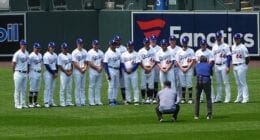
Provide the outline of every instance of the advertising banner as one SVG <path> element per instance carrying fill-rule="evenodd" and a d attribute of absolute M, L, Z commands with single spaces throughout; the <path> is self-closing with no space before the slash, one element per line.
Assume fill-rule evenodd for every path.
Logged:
<path fill-rule="evenodd" d="M 19 46 L 19 41 L 22 39 L 26 39 L 25 30 L 26 32 L 25 14 L 0 14 L 0 57 L 5 57 L 12 56 L 15 51 L 18 50 Z"/>
<path fill-rule="evenodd" d="M 190 41 L 188 45 L 194 49 L 198 49 L 199 42 L 202 38 L 207 40 L 208 45 L 211 47 L 215 41 L 215 34 L 217 31 L 221 31 L 223 35 L 225 42 L 231 46 L 233 43 L 233 35 L 236 33 L 241 33 L 242 37 L 242 41 L 248 49 L 251 56 L 259 56 L 259 13 L 250 13 L 228 12 L 132 12 L 132 38 L 135 42 L 138 50 L 142 45 L 142 41 L 144 37 L 148 37 L 154 35 L 158 37 L 158 41 L 162 39 L 168 39 L 169 35 L 175 35 L 178 39 L 178 44 L 180 44 L 179 39 L 181 39 L 185 36 L 188 36 Z"/>

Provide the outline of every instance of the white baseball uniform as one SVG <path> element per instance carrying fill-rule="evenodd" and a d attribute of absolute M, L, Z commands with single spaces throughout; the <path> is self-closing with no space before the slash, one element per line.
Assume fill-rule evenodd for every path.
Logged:
<path fill-rule="evenodd" d="M 102 72 L 99 72 L 94 69 L 90 66 L 89 69 L 89 92 L 88 96 L 89 104 L 93 105 L 95 104 L 100 105 L 102 104 L 101 99 L 100 93 L 102 84 Z M 102 65 L 104 57 L 104 55 L 103 51 L 99 50 L 99 48 L 96 52 L 93 48 L 88 51 L 88 62 L 100 67 L 100 66 L 104 67 Z"/>
<path fill-rule="evenodd" d="M 144 47 L 139 50 L 138 54 L 140 58 L 141 62 L 142 65 L 148 67 L 152 67 L 155 62 L 155 51 L 154 49 L 150 47 L 148 51 L 145 47 Z M 141 70 L 141 89 L 146 89 L 146 84 L 148 84 L 148 88 L 150 89 L 154 89 L 154 68 L 153 68 L 150 73 L 145 73 L 144 69 Z"/>
<path fill-rule="evenodd" d="M 40 87 L 41 83 L 41 78 L 42 62 L 42 54 L 40 53 L 36 54 L 35 52 L 31 52 L 29 56 L 29 62 L 30 68 L 29 73 L 30 87 L 30 91 L 33 92 L 39 92 Z"/>
<path fill-rule="evenodd" d="M 85 92 L 86 79 L 86 75 L 85 73 L 81 73 L 78 69 L 74 67 L 73 72 L 75 87 L 75 102 L 77 106 L 81 106 L 82 104 L 84 107 L 86 101 Z M 78 64 L 80 68 L 84 68 L 87 60 L 88 54 L 86 50 L 82 48 L 80 51 L 77 47 L 76 49 L 73 50 L 72 55 L 72 60 L 73 62 Z"/>
<path fill-rule="evenodd" d="M 72 89 L 72 75 L 68 76 L 62 71 L 60 71 L 60 105 L 62 106 L 71 105 L 72 103 L 71 91 Z M 58 56 L 58 65 L 64 69 L 66 71 L 72 71 L 72 57 L 70 53 L 64 54 L 65 53 L 60 53 Z M 66 103 L 65 101 L 64 92 L 66 92 Z"/>
<path fill-rule="evenodd" d="M 196 59 L 195 56 L 194 52 L 191 48 L 187 48 L 186 50 L 181 49 L 180 52 L 179 50 L 176 56 L 176 60 L 180 65 L 180 66 L 184 68 L 188 66 L 191 61 Z M 180 69 L 179 73 L 181 85 L 183 87 L 191 88 L 192 86 L 193 67 L 191 68 L 185 73 L 183 73 Z"/>
<path fill-rule="evenodd" d="M 14 80 L 14 87 L 15 89 L 14 94 L 14 98 L 15 108 L 21 108 L 26 106 L 25 100 L 25 96 L 27 85 L 27 77 L 28 65 L 28 61 L 29 55 L 27 51 L 24 52 L 20 50 L 17 50 L 13 56 L 12 62 L 15 63 L 16 63 L 13 76 Z"/>
<path fill-rule="evenodd" d="M 244 44 L 240 44 L 238 45 L 234 44 L 232 47 L 232 57 L 233 71 L 236 81 L 238 93 L 237 96 L 236 101 L 239 102 L 245 103 L 249 101 L 249 97 L 248 88 L 246 80 L 246 75 L 248 67 L 245 63 L 245 58 L 250 56 L 247 49 Z"/>
<path fill-rule="evenodd" d="M 139 95 L 138 80 L 138 76 L 137 69 L 129 74 L 127 72 L 123 71 L 124 81 L 126 92 L 125 90 L 126 96 L 126 100 L 127 102 L 131 102 L 131 85 L 134 92 L 134 102 L 139 102 Z M 121 56 L 121 63 L 123 63 L 126 69 L 133 69 L 135 64 L 139 63 L 140 61 L 140 59 L 138 53 L 135 51 L 131 52 L 125 51 Z"/>
<path fill-rule="evenodd" d="M 201 56 L 205 56 L 207 58 L 208 62 L 210 62 L 214 61 L 214 57 L 212 51 L 207 48 L 203 51 L 202 50 L 202 49 L 197 50 L 195 54 L 196 58 L 196 62 L 199 63 L 200 63 L 200 58 Z M 213 103 L 215 99 L 213 84 L 213 80 L 212 79 L 211 86 L 211 97 Z M 203 101 L 203 94 L 201 94 L 200 99 L 200 101 Z"/>
<path fill-rule="evenodd" d="M 160 64 L 163 68 L 170 67 L 168 66 L 174 63 L 175 59 L 175 57 L 173 57 L 172 52 L 171 50 L 167 48 L 166 51 L 160 50 L 156 54 L 155 61 Z M 171 88 L 172 88 L 174 92 L 176 92 L 174 71 L 174 66 L 172 65 L 172 67 L 166 72 L 164 72 L 160 70 L 159 75 L 160 80 L 161 84 L 161 87 L 163 87 L 165 81 L 170 81 L 171 83 Z"/>
<path fill-rule="evenodd" d="M 223 43 L 219 45 L 216 43 L 215 43 L 212 48 L 212 52 L 214 57 L 215 64 L 214 68 L 217 85 L 217 94 L 215 100 L 215 102 L 218 102 L 222 100 L 222 81 L 224 82 L 225 88 L 225 92 L 226 94 L 224 103 L 225 102 L 230 102 L 231 95 L 230 88 L 229 75 L 226 71 L 227 65 L 227 56 L 231 54 L 229 46 L 225 43 Z"/>
<path fill-rule="evenodd" d="M 171 78 L 174 78 L 176 91 L 177 95 L 177 103 L 179 103 L 181 99 L 182 88 L 181 85 L 179 75 L 179 70 L 180 72 L 178 65 L 177 67 L 176 61 L 174 61 L 174 68 L 173 66 L 174 70 L 174 76 Z M 174 48 L 172 46 L 168 46 L 168 48 L 171 52 L 172 56 L 174 59 L 175 60 L 176 60 L 177 53 L 181 50 L 181 47 L 180 47 L 176 45 Z"/>
<path fill-rule="evenodd" d="M 56 79 L 53 78 L 53 74 L 51 73 L 47 70 L 45 70 L 44 75 L 45 82 L 44 97 L 44 103 L 50 105 L 56 104 L 54 102 L 54 101 L 53 97 L 55 88 L 55 85 Z M 47 51 L 43 56 L 43 61 L 44 65 L 49 65 L 51 70 L 54 71 L 58 70 L 57 69 L 57 54 L 53 52 L 54 53 L 51 53 Z"/>
<path fill-rule="evenodd" d="M 155 72 L 154 77 L 154 82 L 159 82 L 159 75 L 160 71 L 158 66 L 156 65 L 154 68 L 154 74 Z M 159 52 L 161 49 L 162 48 L 158 45 L 153 46 L 151 45 L 150 45 L 150 47 L 154 49 L 155 53 Z"/>
<path fill-rule="evenodd" d="M 117 91 L 119 87 L 119 78 L 120 62 L 120 58 L 121 54 L 117 51 L 112 51 L 109 47 L 105 54 L 103 62 L 108 64 L 108 68 L 110 76 L 111 79 L 107 82 L 109 82 L 108 93 L 108 98 L 110 102 L 115 102 L 117 98 Z"/>
<path fill-rule="evenodd" d="M 120 53 L 120 55 L 121 55 L 128 50 L 126 48 L 125 46 L 121 44 L 117 49 L 116 47 L 116 51 Z M 124 81 L 124 76 L 122 75 L 120 75 L 119 80 L 119 84 L 120 88 L 125 88 Z M 123 74 L 123 73 L 122 72 L 122 74 Z"/>

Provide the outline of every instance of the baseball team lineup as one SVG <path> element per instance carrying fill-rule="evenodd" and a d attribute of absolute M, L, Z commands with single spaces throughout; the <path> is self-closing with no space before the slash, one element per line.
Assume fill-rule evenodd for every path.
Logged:
<path fill-rule="evenodd" d="M 193 104 L 195 95 L 193 92 L 194 88 L 192 78 L 199 75 L 194 70 L 197 64 L 201 63 L 200 60 L 205 57 L 207 62 L 211 67 L 210 78 L 215 77 L 215 84 L 210 83 L 210 96 L 204 91 L 200 94 L 200 103 L 204 100 L 203 93 L 206 93 L 206 98 L 210 97 L 210 103 L 249 103 L 249 94 L 246 77 L 248 66 L 250 60 L 248 50 L 242 42 L 242 35 L 238 33 L 233 34 L 234 43 L 231 47 L 224 42 L 222 32 L 218 31 L 215 34 L 215 43 L 210 50 L 205 39 L 201 39 L 199 45 L 199 49 L 195 51 L 188 45 L 189 41 L 189 37 L 183 37 L 180 41 L 180 46 L 175 42 L 179 39 L 172 35 L 167 39 L 158 40 L 156 36 L 152 35 L 143 39 L 142 46 L 138 51 L 135 51 L 135 43 L 131 40 L 127 42 L 125 47 L 121 42 L 121 36 L 116 35 L 108 43 L 108 49 L 104 53 L 99 47 L 99 40 L 92 40 L 90 50 L 85 49 L 85 43 L 83 39 L 79 38 L 75 40 L 76 48 L 71 53 L 69 50 L 70 46 L 64 42 L 59 46 L 53 42 L 48 43 L 47 51 L 42 56 L 41 51 L 41 45 L 35 41 L 31 54 L 26 50 L 27 46 L 26 40 L 20 40 L 20 47 L 13 56 L 12 62 L 14 86 L 14 106 L 16 109 L 45 107 L 46 108 L 58 106 L 64 107 L 69 106 L 75 106 L 79 107 L 88 105 L 90 106 L 103 105 L 102 96 L 107 96 L 109 106 L 117 106 L 120 102 L 118 96 L 119 91 L 122 95 L 122 102 L 126 105 L 132 104 L 136 105 L 145 104 L 158 104 L 158 99 L 159 87 L 163 87 L 166 81 L 170 82 L 172 92 L 177 93 L 175 104 Z M 232 100 L 229 78 L 231 71 L 231 67 L 235 78 L 237 89 L 236 88 L 237 95 L 236 99 Z M 105 78 L 108 83 L 107 92 L 101 93 L 102 84 L 104 79 L 103 72 L 105 72 Z M 60 80 L 59 93 L 54 93 L 56 82 L 58 75 Z M 39 94 L 42 81 L 44 84 L 44 92 Z M 54 94 L 59 94 L 59 101 L 54 102 Z M 86 95 L 86 80 L 88 80 L 88 92 Z M 39 97 L 43 97 L 43 103 L 38 103 Z M 54 53 L 56 49 L 61 49 L 59 54 Z M 27 93 L 27 82 L 30 84 Z M 26 100 L 28 94 L 29 99 L 27 104 Z M 142 83 L 138 83 L 140 77 Z M 72 89 L 74 82 L 74 92 Z"/>

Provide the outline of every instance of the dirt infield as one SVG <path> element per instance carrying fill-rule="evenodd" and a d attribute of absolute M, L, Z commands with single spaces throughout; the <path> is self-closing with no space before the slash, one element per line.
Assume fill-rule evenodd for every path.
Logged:
<path fill-rule="evenodd" d="M 252 60 L 254 61 L 250 61 L 249 66 L 249 67 L 253 68 L 257 68 L 258 67 L 259 69 L 260 65 L 260 60 Z M 0 68 L 9 68 L 7 67 L 11 68 L 11 62 L 5 61 L 4 62 L 0 62 Z"/>

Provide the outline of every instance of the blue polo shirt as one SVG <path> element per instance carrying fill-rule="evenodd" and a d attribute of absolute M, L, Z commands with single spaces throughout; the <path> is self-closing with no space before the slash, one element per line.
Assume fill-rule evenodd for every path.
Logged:
<path fill-rule="evenodd" d="M 198 63 L 195 68 L 196 70 L 197 82 L 202 83 L 207 83 L 211 81 L 210 76 L 212 69 L 212 65 L 207 63 L 208 62 L 201 62 L 203 63 Z"/>

